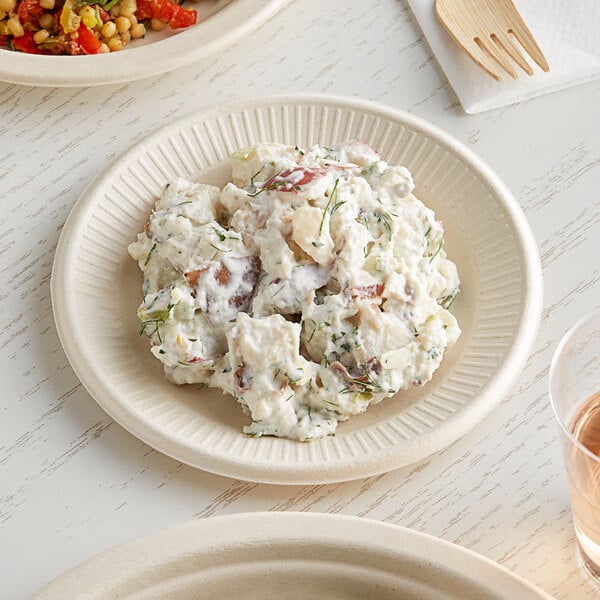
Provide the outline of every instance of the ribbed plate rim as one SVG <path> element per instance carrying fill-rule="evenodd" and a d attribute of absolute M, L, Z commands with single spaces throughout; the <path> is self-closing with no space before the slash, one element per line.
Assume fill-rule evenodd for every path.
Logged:
<path fill-rule="evenodd" d="M 542 292 L 542 277 L 538 250 L 529 225 L 516 200 L 499 178 L 482 160 L 460 142 L 434 125 L 403 111 L 368 101 L 323 94 L 287 94 L 244 98 L 221 105 L 209 106 L 159 129 L 125 152 L 110 165 L 83 192 L 70 214 L 62 231 L 55 257 L 51 283 L 53 309 L 59 337 L 74 370 L 89 392 L 106 412 L 133 434 L 160 451 L 187 464 L 215 473 L 245 480 L 279 484 L 315 484 L 357 479 L 378 474 L 411 464 L 447 446 L 474 426 L 494 408 L 516 379 L 528 356 L 536 335 L 541 312 Z M 443 422 L 435 436 L 429 436 L 417 456 L 408 461 L 391 448 L 384 448 L 365 456 L 336 458 L 315 467 L 315 463 L 299 464 L 282 463 L 265 465 L 263 461 L 250 460 L 216 454 L 205 448 L 202 452 L 186 447 L 183 441 L 166 436 L 142 423 L 115 398 L 107 395 L 106 387 L 89 369 L 82 359 L 81 348 L 72 332 L 68 311 L 59 310 L 70 302 L 66 290 L 69 268 L 76 258 L 68 250 L 69 239 L 85 221 L 89 202 L 93 200 L 95 187 L 102 181 L 108 180 L 119 171 L 121 161 L 154 146 L 162 139 L 167 139 L 182 128 L 213 116 L 224 115 L 249 107 L 313 104 L 341 107 L 359 111 L 374 111 L 388 119 L 397 120 L 425 133 L 437 143 L 451 151 L 478 173 L 500 199 L 513 221 L 515 235 L 524 249 L 521 259 L 525 274 L 524 306 L 519 329 L 511 346 L 512 352 L 494 373 L 484 391 L 470 401 L 469 409 L 460 414 L 461 434 L 445 431 Z"/>

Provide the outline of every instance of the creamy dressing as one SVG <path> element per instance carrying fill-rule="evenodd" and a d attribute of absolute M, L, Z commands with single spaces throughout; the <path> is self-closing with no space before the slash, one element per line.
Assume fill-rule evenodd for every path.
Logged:
<path fill-rule="evenodd" d="M 408 169 L 387 164 L 364 142 L 353 141 L 331 148 L 316 146 L 308 150 L 276 144 L 261 144 L 235 152 L 231 157 L 232 181 L 223 188 L 178 179 L 168 184 L 143 232 L 128 249 L 144 274 L 143 301 L 138 310 L 142 332 L 150 338 L 153 354 L 163 363 L 167 376 L 175 383 L 202 383 L 233 395 L 252 419 L 243 431 L 253 436 L 269 435 L 307 440 L 334 433 L 338 423 L 405 388 L 426 384 L 439 366 L 447 347 L 456 341 L 461 332 L 449 308 L 460 288 L 456 266 L 445 255 L 442 224 L 412 193 L 414 185 Z"/>

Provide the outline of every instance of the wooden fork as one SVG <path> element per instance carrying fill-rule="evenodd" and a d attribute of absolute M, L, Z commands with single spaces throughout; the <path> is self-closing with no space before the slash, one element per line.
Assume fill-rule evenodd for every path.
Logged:
<path fill-rule="evenodd" d="M 549 71 L 549 65 L 534 37 L 523 20 L 512 0 L 436 0 L 435 12 L 438 19 L 454 40 L 472 59 L 481 68 L 499 82 L 502 78 L 502 69 L 516 80 L 517 72 L 512 61 L 518 65 L 529 75 L 533 75 L 533 70 L 524 57 L 519 48 L 518 43 L 544 72 Z"/>

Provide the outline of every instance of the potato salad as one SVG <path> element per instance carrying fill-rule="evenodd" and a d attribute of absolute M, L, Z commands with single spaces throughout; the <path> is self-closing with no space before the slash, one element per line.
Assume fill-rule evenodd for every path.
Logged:
<path fill-rule="evenodd" d="M 253 436 L 271 435 L 306 441 L 335 433 L 338 423 L 407 388 L 426 384 L 440 365 L 445 351 L 461 335 L 456 319 L 448 310 L 460 288 L 457 270 L 444 251 L 444 231 L 435 214 L 412 194 L 414 186 L 410 172 L 405 167 L 388 165 L 365 142 L 350 141 L 331 148 L 319 146 L 305 149 L 277 144 L 261 144 L 239 150 L 231 156 L 232 181 L 222 188 L 178 178 L 167 185 L 143 231 L 128 250 L 143 272 L 143 300 L 138 310 L 140 333 L 149 336 L 152 354 L 162 362 L 168 378 L 178 384 L 198 383 L 221 389 L 239 402 L 251 420 L 243 432 Z"/>

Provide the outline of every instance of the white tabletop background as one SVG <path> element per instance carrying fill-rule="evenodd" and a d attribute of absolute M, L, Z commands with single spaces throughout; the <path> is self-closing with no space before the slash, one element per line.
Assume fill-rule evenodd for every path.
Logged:
<path fill-rule="evenodd" d="M 296 0 L 268 23 L 230 49 L 194 65 L 157 78 L 99 88 L 47 89 L 0 84 L 0 384 L 0 598 L 25 598 L 70 567 L 118 543 L 188 520 L 244 511 L 298 510 L 357 515 L 411 527 L 472 549 L 518 573 L 560 599 L 592 599 L 600 593 L 578 563 L 559 443 L 547 392 L 548 367 L 557 342 L 576 319 L 600 305 L 600 81 L 477 116 L 465 115 L 403 0 L 324 2 L 320 0 Z M 193 469 L 162 455 L 130 435 L 99 408 L 74 375 L 61 348 L 53 322 L 49 285 L 53 255 L 66 216 L 87 183 L 110 161 L 149 132 L 204 105 L 246 95 L 314 91 L 362 97 L 407 110 L 442 127 L 467 144 L 495 169 L 514 193 L 529 220 L 540 249 L 545 279 L 544 308 L 538 338 L 526 367 L 508 395 L 482 423 L 449 448 L 412 467 L 356 482 L 315 486 L 270 486 L 236 481 Z"/>

